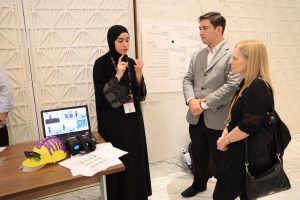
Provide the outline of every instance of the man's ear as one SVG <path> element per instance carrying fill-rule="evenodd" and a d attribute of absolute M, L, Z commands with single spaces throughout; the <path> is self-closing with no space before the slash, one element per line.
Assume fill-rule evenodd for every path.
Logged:
<path fill-rule="evenodd" d="M 218 34 L 222 35 L 223 33 L 222 34 L 223 30 L 223 27 L 222 26 L 218 26 L 216 27 Z"/>

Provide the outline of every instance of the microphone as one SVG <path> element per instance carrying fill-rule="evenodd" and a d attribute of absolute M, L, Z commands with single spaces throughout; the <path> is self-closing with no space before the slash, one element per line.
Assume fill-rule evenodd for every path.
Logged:
<path fill-rule="evenodd" d="M 123 58 L 120 60 L 124 62 L 128 62 L 128 58 L 127 54 L 124 54 Z"/>

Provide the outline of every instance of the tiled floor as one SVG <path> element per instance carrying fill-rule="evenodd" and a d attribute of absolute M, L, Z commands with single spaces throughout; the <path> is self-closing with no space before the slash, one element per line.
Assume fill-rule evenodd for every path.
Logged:
<path fill-rule="evenodd" d="M 153 194 L 148 200 L 176 200 L 187 199 L 181 197 L 180 193 L 192 183 L 192 176 L 189 170 L 182 161 L 182 158 L 174 158 L 163 161 L 154 163 L 150 165 Z M 260 199 L 265 200 L 300 200 L 300 152 L 299 148 L 300 144 L 300 134 L 293 135 L 292 140 L 285 153 L 284 168 L 290 180 L 292 187 L 290 190 L 263 198 Z M 93 200 L 99 199 L 100 193 L 98 184 L 78 190 L 46 198 L 45 200 L 60 200 L 64 199 L 73 200 L 82 200 L 86 199 Z M 216 180 L 214 179 L 209 179 L 208 188 L 205 192 L 197 194 L 194 198 L 187 198 L 190 200 L 208 200 L 212 199 L 212 193 Z"/>

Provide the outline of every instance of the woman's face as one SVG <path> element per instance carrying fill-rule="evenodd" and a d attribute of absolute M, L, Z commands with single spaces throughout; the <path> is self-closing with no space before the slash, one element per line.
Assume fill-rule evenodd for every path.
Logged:
<path fill-rule="evenodd" d="M 129 34 L 125 32 L 121 33 L 115 41 L 115 48 L 118 53 L 122 55 L 127 54 L 130 44 L 129 45 L 130 39 Z"/>
<path fill-rule="evenodd" d="M 235 74 L 239 74 L 243 75 L 246 72 L 247 68 L 248 61 L 239 50 L 237 47 L 235 48 L 234 48 L 232 56 L 230 61 L 231 67 L 232 72 Z"/>

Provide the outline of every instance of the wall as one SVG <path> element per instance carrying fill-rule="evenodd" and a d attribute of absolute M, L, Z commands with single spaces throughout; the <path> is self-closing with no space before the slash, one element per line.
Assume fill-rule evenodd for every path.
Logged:
<path fill-rule="evenodd" d="M 145 0 L 139 1 L 138 8 L 138 22 L 139 33 L 141 33 L 142 19 L 147 18 L 153 18 L 158 20 L 166 20 L 187 21 L 195 23 L 195 29 L 198 29 L 198 17 L 206 12 L 217 11 L 221 12 L 227 20 L 227 25 L 224 36 L 234 44 L 238 41 L 246 39 L 258 39 L 264 42 L 269 53 L 270 69 L 276 93 L 275 97 L 277 110 L 290 129 L 293 134 L 300 133 L 299 123 L 300 115 L 300 104 L 297 98 L 300 96 L 300 14 L 299 10 L 300 6 L 300 2 L 296 0 L 218 0 L 209 1 L 201 0 L 167 0 L 163 1 L 155 0 Z M 149 154 L 151 162 L 161 160 L 179 155 L 182 147 L 186 147 L 189 142 L 188 125 L 185 118 L 187 108 L 184 103 L 182 92 L 174 92 L 170 93 L 157 93 L 149 94 L 146 101 L 143 106 L 148 144 Z M 142 57 L 145 56 L 139 47 L 139 52 Z M 139 45 L 143 44 L 142 40 Z"/>
<path fill-rule="evenodd" d="M 0 1 L 0 64 L 4 66 L 14 89 L 14 106 L 13 111 L 9 113 L 9 125 L 8 125 L 10 136 L 10 142 L 13 143 L 34 139 L 39 137 L 35 110 L 30 69 L 27 45 L 26 44 L 26 36 L 23 13 L 23 6 L 22 1 L 12 0 L 10 1 Z"/>
<path fill-rule="evenodd" d="M 106 36 L 109 26 L 116 24 L 122 24 L 128 28 L 130 33 L 134 38 L 133 13 L 133 2 L 129 0 L 109 0 L 105 1 L 85 0 L 64 1 L 58 0 L 0 0 L 0 64 L 4 65 L 14 89 L 14 109 L 9 115 L 9 125 L 10 143 L 13 144 L 28 141 L 37 140 L 43 137 L 41 126 L 40 111 L 54 108 L 87 104 L 90 112 L 92 130 L 97 130 L 93 81 L 92 76 L 93 65 L 96 59 L 108 51 Z M 134 40 L 132 40 L 130 54 L 135 56 Z"/>

